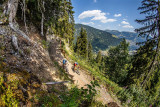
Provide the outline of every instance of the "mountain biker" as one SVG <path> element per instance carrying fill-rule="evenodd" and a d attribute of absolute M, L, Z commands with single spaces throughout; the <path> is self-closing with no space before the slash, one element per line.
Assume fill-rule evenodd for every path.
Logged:
<path fill-rule="evenodd" d="M 67 60 L 65 59 L 63 59 L 63 68 L 68 74 L 69 72 L 68 71 L 68 67 L 67 67 L 69 64 Z"/>
<path fill-rule="evenodd" d="M 63 70 L 65 66 L 67 62 L 67 60 L 66 59 L 63 59 Z"/>
<path fill-rule="evenodd" d="M 74 64 L 74 72 L 76 68 L 77 65 L 78 67 L 78 63 L 76 61 Z"/>

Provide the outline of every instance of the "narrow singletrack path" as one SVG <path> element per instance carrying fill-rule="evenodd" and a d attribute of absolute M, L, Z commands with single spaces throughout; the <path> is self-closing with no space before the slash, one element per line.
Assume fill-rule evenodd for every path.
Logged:
<path fill-rule="evenodd" d="M 87 87 L 84 85 L 89 84 L 90 84 L 91 80 L 90 77 L 86 76 L 87 75 L 83 72 L 79 70 L 80 74 L 79 76 L 76 72 L 75 73 L 72 69 L 73 63 L 72 65 L 69 61 L 68 66 L 68 68 L 69 74 L 73 76 L 74 83 L 80 88 L 81 87 Z M 111 97 L 109 93 L 108 94 L 104 87 L 101 85 L 98 89 L 98 86 L 96 89 L 99 93 L 99 97 L 98 95 L 97 100 L 102 102 L 103 104 L 107 104 L 111 102 L 114 102 L 113 98 Z"/>
<path fill-rule="evenodd" d="M 72 68 L 73 64 L 68 61 L 67 70 L 68 68 L 69 76 L 70 74 L 73 78 L 71 79 L 73 79 L 75 84 L 80 88 L 83 87 L 85 88 L 86 86 L 86 84 L 90 84 L 91 80 L 92 82 L 91 76 L 87 75 L 86 74 L 83 70 L 83 72 L 80 70 L 79 69 L 80 75 L 79 75 L 75 72 L 73 72 Z M 50 42 L 49 51 L 51 59 L 55 60 L 61 65 L 62 65 L 62 61 L 64 57 L 61 52 L 60 48 L 59 48 L 60 46 L 56 39 L 55 39 Z M 108 92 L 106 90 L 104 87 L 105 86 L 100 85 L 102 86 L 96 88 L 96 89 L 99 93 L 99 94 L 96 99 L 104 104 L 107 104 L 111 102 L 115 102 Z M 118 104 L 119 106 L 121 105 L 119 104 Z M 65 47 L 68 48 L 70 47 Z"/>

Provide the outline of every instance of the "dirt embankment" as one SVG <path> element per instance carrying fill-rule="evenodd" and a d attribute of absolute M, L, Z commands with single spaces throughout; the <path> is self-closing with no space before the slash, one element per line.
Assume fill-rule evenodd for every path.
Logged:
<path fill-rule="evenodd" d="M 36 30 L 34 31 L 30 30 L 30 34 L 29 37 L 30 37 L 32 41 L 30 42 L 22 37 L 22 36 L 13 31 L 6 25 L 0 25 L 0 78 L 4 78 L 6 80 L 0 82 L 3 82 L 3 87 L 6 87 L 10 86 L 13 92 L 15 97 L 19 99 L 20 105 L 21 106 L 25 106 L 29 107 L 32 105 L 36 105 L 42 103 L 40 102 L 34 101 L 34 96 L 37 92 L 40 93 L 48 93 L 50 87 L 45 85 L 42 85 L 42 83 L 53 81 L 64 81 L 59 77 L 62 75 L 58 74 L 58 71 L 50 58 L 48 51 L 48 49 L 44 47 L 47 46 L 44 42 L 40 37 L 40 36 Z M 15 48 L 12 43 L 12 38 L 13 34 L 17 39 L 17 43 L 19 50 L 15 49 Z M 0 100 L 0 106 L 4 106 L 1 102 L 1 98 Z M 59 87 L 65 87 L 63 84 Z M 31 102 L 31 98 L 32 100 L 34 102 Z"/>

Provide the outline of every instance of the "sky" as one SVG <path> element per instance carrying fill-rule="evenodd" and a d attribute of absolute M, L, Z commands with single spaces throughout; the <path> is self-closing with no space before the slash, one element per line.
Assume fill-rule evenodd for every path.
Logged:
<path fill-rule="evenodd" d="M 144 16 L 140 14 L 139 15 L 140 11 L 136 9 L 141 6 L 141 1 L 143 0 L 72 0 L 72 4 L 74 8 L 73 10 L 75 11 L 74 17 L 75 19 L 75 23 L 79 23 L 91 26 L 95 28 L 103 30 L 107 29 L 112 30 L 127 31 L 134 32 L 134 29 L 138 28 L 142 25 L 140 25 L 134 21 L 137 19 L 143 19 L 144 17 Z"/>

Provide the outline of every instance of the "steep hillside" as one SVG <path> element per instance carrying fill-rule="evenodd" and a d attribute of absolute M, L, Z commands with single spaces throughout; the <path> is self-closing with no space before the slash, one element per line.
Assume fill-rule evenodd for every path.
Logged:
<path fill-rule="evenodd" d="M 92 42 L 91 43 L 93 47 L 94 51 L 98 51 L 100 48 L 100 50 L 104 50 L 110 46 L 114 46 L 119 44 L 122 39 L 117 38 L 113 36 L 113 35 L 109 33 L 95 28 L 85 25 L 80 24 L 76 24 L 75 27 L 76 31 L 75 29 L 75 36 L 74 34 L 75 40 L 74 42 L 76 42 L 77 38 L 79 35 L 81 28 L 82 27 L 86 29 L 88 37 L 88 40 Z"/>
<path fill-rule="evenodd" d="M 136 45 L 137 42 L 142 42 L 145 40 L 143 38 L 139 37 L 138 38 L 138 34 L 134 32 L 130 32 L 124 31 L 121 32 L 117 30 L 107 30 L 109 29 L 105 30 L 105 31 L 110 33 L 120 38 L 125 38 L 130 44 L 130 50 L 134 50 L 138 48 L 139 46 Z"/>
<path fill-rule="evenodd" d="M 50 47 L 49 42 L 48 43 L 43 40 L 35 28 L 36 27 L 30 26 L 29 32 L 30 31 L 29 37 L 31 41 L 29 41 L 16 33 L 9 27 L 5 25 L 0 25 L 0 79 L 0 88 L 2 89 L 0 92 L 0 106 L 3 106 L 2 107 L 6 105 L 14 106 L 18 105 L 18 107 L 25 106 L 31 107 L 32 106 L 38 107 L 42 105 L 48 106 L 46 105 L 51 101 L 53 105 L 57 105 L 60 104 L 60 100 L 52 93 L 48 93 L 54 87 L 45 85 L 44 83 L 46 82 L 53 81 L 59 82 L 65 80 L 66 80 L 65 75 L 65 74 L 59 72 L 59 71 L 56 67 L 56 66 L 53 62 L 50 57 L 53 56 L 53 53 L 48 52 L 48 47 Z M 63 87 L 63 85 L 59 86 L 55 85 L 55 89 L 61 90 L 60 86 L 61 87 Z M 48 96 L 51 96 L 58 101 L 56 102 L 55 102 Z M 50 99 L 50 101 L 44 102 L 45 98 Z M 3 99 L 7 98 L 8 100 L 9 101 L 5 101 L 1 99 L 3 96 Z M 15 41 L 17 37 L 17 42 L 15 42 Z M 45 94 L 45 97 L 41 97 L 44 96 Z"/>

